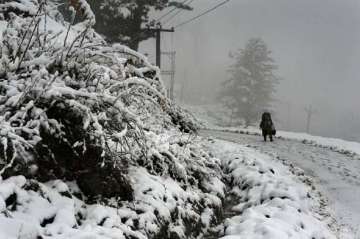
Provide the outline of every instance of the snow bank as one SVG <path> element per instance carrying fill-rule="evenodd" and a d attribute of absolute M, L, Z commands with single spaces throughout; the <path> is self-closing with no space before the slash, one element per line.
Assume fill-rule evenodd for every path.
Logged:
<path fill-rule="evenodd" d="M 340 139 L 335 138 L 331 138 L 318 136 L 314 136 L 309 134 L 303 133 L 296 133 L 292 132 L 280 131 L 278 136 L 289 139 L 293 139 L 302 141 L 305 143 L 326 147 L 341 152 L 341 153 L 350 154 L 354 153 L 360 156 L 360 143 L 356 142 L 348 141 Z"/>
<path fill-rule="evenodd" d="M 330 230 L 326 223 L 327 218 L 318 214 L 321 210 L 321 200 L 313 191 L 311 187 L 298 180 L 290 171 L 288 167 L 266 155 L 260 153 L 252 149 L 235 144 L 222 141 L 217 141 L 210 146 L 217 157 L 222 160 L 223 167 L 229 179 L 231 189 L 229 193 L 234 205 L 231 209 L 236 215 L 227 219 L 224 224 L 224 239 L 243 238 L 261 238 L 268 239 L 291 238 L 328 238 L 326 239 L 336 238 L 335 234 Z"/>
<path fill-rule="evenodd" d="M 1 182 L 0 187 L 0 202 L 3 206 L 0 218 L 0 238 L 12 239 L 25 238 L 56 238 L 60 239 L 85 238 L 89 237 L 98 239 L 107 238 L 118 238 L 120 239 L 127 238 L 123 235 L 141 235 L 137 238 L 147 238 L 138 233 L 134 232 L 129 228 L 124 225 L 121 225 L 117 210 L 109 207 L 98 205 L 87 205 L 83 202 L 71 194 L 66 184 L 58 181 L 49 182 L 45 185 L 32 180 L 26 180 L 23 176 L 9 178 Z M 117 217 L 117 221 L 112 220 Z M 61 187 L 57 186 L 61 183 Z M 108 221 L 105 225 L 106 219 Z"/>
<path fill-rule="evenodd" d="M 201 237 L 217 223 L 225 193 L 225 186 L 220 180 L 222 176 L 218 160 L 211 157 L 202 149 L 201 144 L 194 142 L 185 147 L 178 145 L 184 143 L 187 138 L 180 139 L 175 135 L 163 135 L 155 137 L 157 141 L 156 147 L 159 152 L 175 158 L 173 162 L 165 162 L 160 156 L 151 167 L 130 166 L 128 170 L 132 188 L 134 189 L 134 198 L 130 201 L 124 201 L 115 197 L 93 203 L 87 203 L 86 199 L 75 182 L 56 180 L 40 183 L 35 180 L 28 180 L 21 176 L 12 177 L 0 182 L 0 238 L 12 239 L 37 237 L 63 239 L 88 238 L 101 239 L 114 238 L 118 239 L 127 238 L 139 239 L 152 238 L 192 238 Z"/>
<path fill-rule="evenodd" d="M 193 238 L 203 235 L 217 221 L 223 195 L 219 162 L 206 153 L 192 138 L 196 128 L 190 116 L 171 103 L 165 94 L 159 68 L 150 64 L 146 57 L 120 44 L 110 45 L 91 29 L 94 19 L 85 0 L 78 1 L 81 5 L 75 5 L 76 10 L 83 11 L 87 20 L 72 27 L 58 19 L 47 1 L 14 0 L 12 4 L 0 4 L 0 14 L 7 23 L 1 22 L 2 38 L 0 44 L 1 55 L 0 68 L 0 173 L 2 180 L 0 184 L 0 238 L 21 238 L 22 234 L 37 238 L 164 238 Z M 32 221 L 27 225 L 22 225 L 28 221 Z M 8 224 L 13 226 L 7 230 Z"/>

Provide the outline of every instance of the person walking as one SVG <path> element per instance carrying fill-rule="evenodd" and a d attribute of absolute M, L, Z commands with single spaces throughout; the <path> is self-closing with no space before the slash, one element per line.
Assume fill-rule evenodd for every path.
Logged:
<path fill-rule="evenodd" d="M 265 143 L 267 139 L 267 136 L 269 136 L 271 143 L 273 140 L 273 135 L 277 134 L 276 133 L 276 130 L 271 118 L 271 114 L 268 112 L 264 112 L 262 115 L 262 117 L 260 125 L 260 129 L 262 130 L 262 134 L 264 138 Z"/>

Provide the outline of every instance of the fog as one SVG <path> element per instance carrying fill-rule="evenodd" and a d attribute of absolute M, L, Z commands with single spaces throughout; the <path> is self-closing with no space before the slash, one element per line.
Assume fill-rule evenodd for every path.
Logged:
<path fill-rule="evenodd" d="M 176 73 L 175 78 L 178 90 L 184 84 L 184 98 L 187 104 L 216 104 L 216 96 L 220 87 L 220 83 L 228 78 L 227 68 L 231 63 L 229 52 L 243 47 L 248 39 L 252 37 L 261 37 L 272 51 L 274 59 L 279 67 L 277 73 L 282 79 L 278 86 L 275 96 L 277 100 L 274 104 L 278 128 L 295 131 L 305 131 L 306 119 L 305 107 L 311 105 L 317 112 L 313 115 L 311 123 L 311 133 L 360 141 L 360 116 L 359 107 L 360 101 L 358 71 L 360 67 L 360 2 L 356 0 L 270 0 L 233 0 L 215 11 L 195 21 L 176 29 L 174 34 L 166 33 L 162 34 L 162 51 L 176 50 Z M 221 0 L 198 0 L 193 2 L 194 11 L 184 12 L 175 18 L 166 28 L 180 23 L 221 2 Z M 140 51 L 148 54 L 152 60 L 155 53 L 155 40 L 149 40 L 141 44 Z M 163 68 L 167 68 L 169 60 L 163 55 Z M 177 98 L 179 102 L 179 92 Z"/>

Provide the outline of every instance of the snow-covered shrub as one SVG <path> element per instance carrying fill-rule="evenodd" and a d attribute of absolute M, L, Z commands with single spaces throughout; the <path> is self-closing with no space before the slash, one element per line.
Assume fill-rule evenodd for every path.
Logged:
<path fill-rule="evenodd" d="M 72 9 L 75 15 L 77 11 L 84 15 L 84 21 L 74 26 L 57 21 L 58 14 L 44 1 L 19 0 L 0 4 L 0 9 L 6 28 L 2 35 L 0 67 L 0 134 L 1 174 L 4 178 L 17 174 L 38 178 L 42 181 L 58 178 L 77 180 L 84 193 L 91 197 L 101 195 L 106 197 L 119 196 L 124 199 L 132 199 L 132 190 L 125 175 L 128 165 L 137 164 L 139 160 L 146 161 L 152 158 L 149 148 L 151 141 L 148 132 L 178 124 L 181 130 L 189 132 L 195 130 L 191 121 L 187 121 L 179 109 L 171 105 L 165 95 L 158 68 L 151 65 L 144 56 L 122 45 L 109 46 L 91 28 L 95 21 L 92 12 L 85 1 L 73 1 L 79 3 Z"/>
<path fill-rule="evenodd" d="M 173 238 L 189 239 L 194 238 L 201 238 L 219 222 L 221 211 L 221 201 L 224 197 L 224 184 L 220 181 L 219 164 L 218 160 L 212 157 L 197 143 L 193 142 L 186 147 L 180 146 L 187 143 L 187 136 L 172 138 L 177 135 L 168 133 L 164 135 L 153 136 L 156 142 L 156 148 L 163 154 L 167 153 L 170 157 L 174 157 L 173 167 L 166 167 L 166 162 L 158 162 L 157 165 L 161 172 L 157 175 L 146 168 L 137 166 L 129 166 L 128 172 L 134 192 L 134 199 L 130 201 L 119 201 L 115 198 L 110 198 L 96 203 L 90 204 L 85 201 L 82 193 L 75 182 L 52 180 L 45 183 L 40 183 L 35 180 L 27 180 L 22 176 L 15 176 L 4 180 L 0 179 L 0 238 L 62 238 L 70 239 L 90 237 L 95 239 L 116 238 L 122 239 L 131 238 L 135 239 L 156 238 L 166 239 Z M 175 173 L 182 179 L 174 179 L 170 177 L 168 171 Z M 197 170 L 207 175 L 196 174 Z M 191 167 L 190 171 L 186 167 Z"/>
<path fill-rule="evenodd" d="M 89 234 L 95 238 L 195 238 L 207 233 L 217 221 L 221 212 L 221 201 L 224 195 L 219 162 L 206 153 L 199 144 L 193 142 L 191 133 L 196 131 L 196 126 L 189 115 L 168 100 L 160 77 L 160 70 L 149 63 L 146 57 L 122 45 L 108 45 L 91 27 L 95 20 L 84 0 L 73 1 L 72 14 L 80 14 L 84 20 L 76 25 L 66 23 L 56 9 L 46 1 L 19 0 L 4 3 L 0 1 L 0 33 L 0 131 L 0 229 L 10 223 L 14 229 L 5 234 L 7 238 L 12 236 L 19 237 L 23 234 L 53 238 L 77 238 Z M 22 226 L 27 218 L 37 219 L 28 227 Z"/>

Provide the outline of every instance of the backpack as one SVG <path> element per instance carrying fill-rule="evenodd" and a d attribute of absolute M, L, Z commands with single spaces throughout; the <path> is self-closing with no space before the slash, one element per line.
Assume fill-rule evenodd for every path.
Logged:
<path fill-rule="evenodd" d="M 262 115 L 262 124 L 260 125 L 266 126 L 264 127 L 269 126 L 270 126 L 269 123 L 271 124 L 271 133 L 272 135 L 276 135 L 276 130 L 271 118 L 271 114 L 268 112 L 264 112 Z"/>
<path fill-rule="evenodd" d="M 276 130 L 274 124 L 272 124 L 271 134 L 274 135 L 276 135 Z"/>

